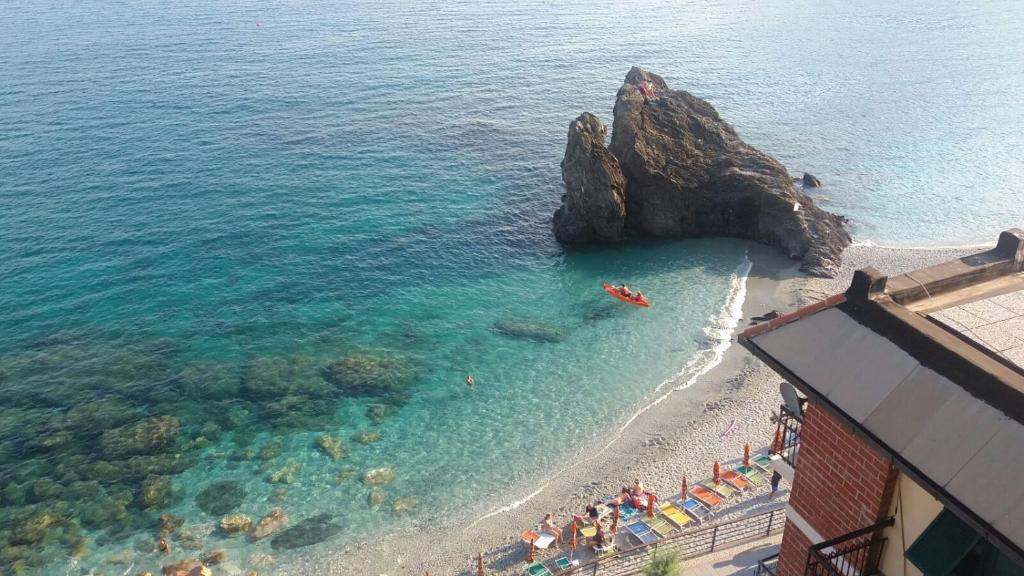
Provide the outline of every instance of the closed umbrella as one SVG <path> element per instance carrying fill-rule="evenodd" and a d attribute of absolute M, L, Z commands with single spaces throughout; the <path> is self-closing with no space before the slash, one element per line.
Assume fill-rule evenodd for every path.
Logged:
<path fill-rule="evenodd" d="M 776 454 L 781 453 L 782 447 L 782 435 L 781 430 L 777 428 L 773 440 L 771 449 L 771 453 Z"/>
<path fill-rule="evenodd" d="M 613 503 L 613 509 L 612 522 L 610 527 L 610 531 L 613 536 L 616 532 L 618 523 L 620 516 L 620 507 L 618 503 Z"/>
<path fill-rule="evenodd" d="M 527 563 L 533 564 L 534 560 L 534 544 L 535 540 L 531 539 L 529 542 L 528 554 L 527 559 Z"/>
<path fill-rule="evenodd" d="M 570 534 L 571 536 L 569 542 L 570 553 L 569 557 L 571 563 L 572 560 L 573 553 L 576 548 L 577 525 L 575 521 L 573 521 L 570 528 Z"/>
<path fill-rule="evenodd" d="M 744 444 L 743 465 L 745 469 L 750 469 L 750 454 L 751 448 L 749 442 Z"/>
<path fill-rule="evenodd" d="M 720 465 L 718 461 L 715 461 L 713 465 L 713 481 L 716 486 L 721 482 L 720 475 Z"/>
<path fill-rule="evenodd" d="M 478 553 L 477 570 L 477 576 L 484 576 L 484 566 L 483 562 L 482 553 Z"/>
<path fill-rule="evenodd" d="M 688 487 L 686 477 L 684 476 L 681 483 L 681 501 L 684 502 L 687 500 Z"/>
<path fill-rule="evenodd" d="M 654 516 L 654 503 L 657 497 L 652 493 L 647 493 L 647 517 L 652 519 Z"/>

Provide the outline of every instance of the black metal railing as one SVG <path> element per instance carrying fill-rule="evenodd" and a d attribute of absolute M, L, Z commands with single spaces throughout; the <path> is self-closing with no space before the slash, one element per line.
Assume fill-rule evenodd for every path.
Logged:
<path fill-rule="evenodd" d="M 779 558 L 779 554 L 776 554 L 763 559 L 758 562 L 757 570 L 754 576 L 777 576 L 777 566 Z"/>
<path fill-rule="evenodd" d="M 588 562 L 559 573 L 559 576 L 573 574 L 611 576 L 624 576 L 640 574 L 655 552 L 674 552 L 681 561 L 702 556 L 710 553 L 781 533 L 786 523 L 785 508 L 780 506 L 767 511 L 741 517 L 737 519 L 672 535 L 651 544 L 639 546 Z"/>
<path fill-rule="evenodd" d="M 779 441 L 772 448 L 782 459 L 795 469 L 800 445 L 800 436 L 802 424 L 802 420 L 800 416 L 792 412 L 784 405 L 780 407 L 780 415 L 777 427 L 777 436 Z"/>
<path fill-rule="evenodd" d="M 881 536 L 884 529 L 894 524 L 894 518 L 890 517 L 885 521 L 815 545 L 809 548 L 805 576 L 874 576 L 880 574 L 879 565 L 887 539 Z"/>

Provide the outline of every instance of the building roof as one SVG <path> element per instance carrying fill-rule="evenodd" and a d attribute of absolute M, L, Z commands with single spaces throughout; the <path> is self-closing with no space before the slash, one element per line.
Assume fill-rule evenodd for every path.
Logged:
<path fill-rule="evenodd" d="M 870 268 L 858 271 L 848 292 L 749 329 L 739 338 L 742 344 L 854 428 L 878 448 L 890 454 L 899 467 L 1019 562 L 1024 561 L 1024 369 L 1021 360 L 1024 338 L 1024 230 L 1004 231 L 995 249 L 965 258 L 889 278 Z"/>

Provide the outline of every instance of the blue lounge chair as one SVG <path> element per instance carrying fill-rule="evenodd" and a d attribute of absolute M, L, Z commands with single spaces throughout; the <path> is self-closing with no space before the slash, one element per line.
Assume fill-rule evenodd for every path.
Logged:
<path fill-rule="evenodd" d="M 644 521 L 638 521 L 631 524 L 627 525 L 627 530 L 638 540 L 643 544 L 649 544 L 658 541 L 659 537 Z"/>

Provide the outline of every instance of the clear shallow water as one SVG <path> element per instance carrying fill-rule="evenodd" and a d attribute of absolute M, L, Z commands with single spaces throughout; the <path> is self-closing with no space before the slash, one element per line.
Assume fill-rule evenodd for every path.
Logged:
<path fill-rule="evenodd" d="M 284 562 L 290 554 L 326 553 L 357 537 L 433 519 L 462 501 L 492 497 L 519 479 L 532 479 L 628 416 L 655 385 L 674 375 L 708 342 L 705 327 L 720 313 L 744 247 L 735 241 L 705 240 L 566 254 L 552 242 L 548 222 L 560 194 L 559 162 L 569 121 L 585 109 L 609 121 L 614 94 L 630 64 L 641 64 L 713 103 L 748 141 L 827 182 L 818 201 L 850 217 L 858 240 L 908 245 L 989 241 L 998 230 L 1024 222 L 1017 183 L 1024 172 L 1024 36 L 1020 3 L 863 5 L 779 2 L 519 4 L 293 3 L 82 3 L 66 6 L 15 1 L 0 20 L 0 352 L 0 462 L 2 562 L 39 557 L 11 547 L 39 535 L 15 533 L 25 520 L 53 510 L 62 522 L 45 530 L 53 573 L 66 573 L 66 558 L 80 543 L 70 518 L 79 518 L 91 552 L 82 567 L 155 536 L 156 512 L 167 510 L 198 524 L 216 519 L 194 507 L 194 496 L 215 478 L 236 479 L 247 488 L 240 510 L 255 517 L 279 504 L 294 521 L 327 509 L 342 530 L 325 545 L 271 553 Z M 175 444 L 158 452 L 193 457 L 194 465 L 172 478 L 173 499 L 144 513 L 138 509 L 141 473 L 101 474 L 95 462 L 112 460 L 96 444 L 102 430 L 127 419 L 93 409 L 93 420 L 69 410 L 99 399 L 116 400 L 128 420 L 173 413 L 182 423 Z M 387 400 L 395 412 L 378 425 L 368 418 L 367 405 L 382 401 L 325 390 L 318 370 L 355 351 L 399 360 L 411 394 Z M 628 279 L 650 294 L 656 305 L 647 312 L 618 305 L 598 291 L 601 280 Z M 387 504 L 372 512 L 359 481 L 338 474 L 394 466 Z M 291 460 L 304 464 L 283 502 L 265 477 Z M 350 454 L 334 463 L 312 446 L 323 431 L 346 440 Z M 535 342 L 498 333 L 500 320 L 555 336 L 558 342 Z M 290 390 L 257 399 L 238 384 L 248 377 L 271 380 Z M 407 496 L 429 503 L 444 493 L 454 497 L 401 515 L 388 505 Z M 280 438 L 284 453 L 265 464 L 258 451 L 272 438 Z M 364 447 L 349 440 L 357 430 L 377 430 L 382 440 Z M 212 535 L 206 548 L 246 544 Z M 476 391 L 461 385 L 467 371 L 478 376 Z M 83 507 L 83 501 L 100 502 L 107 515 Z"/>

